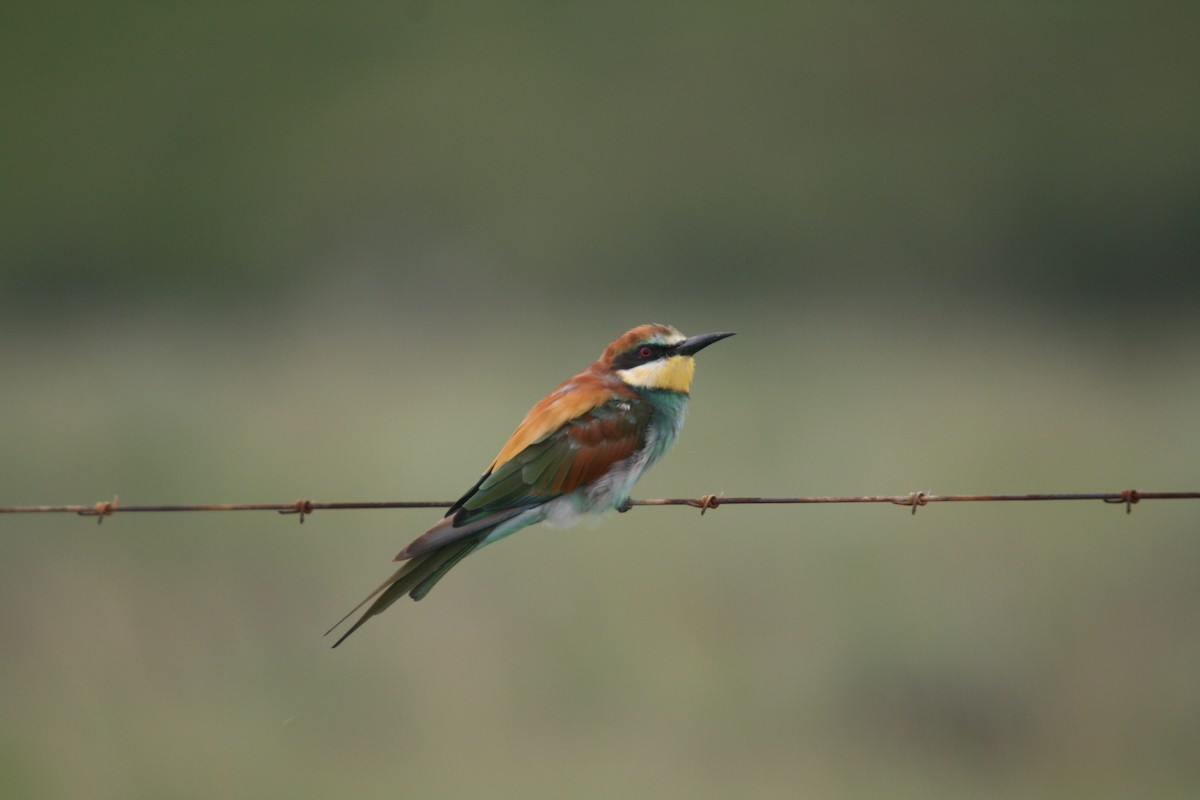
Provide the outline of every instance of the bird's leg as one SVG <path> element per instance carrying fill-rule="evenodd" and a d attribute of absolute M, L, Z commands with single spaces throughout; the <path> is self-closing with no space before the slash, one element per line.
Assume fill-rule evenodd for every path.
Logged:
<path fill-rule="evenodd" d="M 630 510 L 633 506 L 630 498 L 626 498 L 621 504 L 615 507 L 618 513 L 624 513 Z"/>

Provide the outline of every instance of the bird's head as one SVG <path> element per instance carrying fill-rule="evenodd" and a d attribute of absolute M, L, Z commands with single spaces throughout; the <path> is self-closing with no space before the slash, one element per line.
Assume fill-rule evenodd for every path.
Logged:
<path fill-rule="evenodd" d="M 688 393 L 695 366 L 693 355 L 716 341 L 734 335 L 730 332 L 709 333 L 686 338 L 673 326 L 658 324 L 645 324 L 628 331 L 607 347 L 598 362 L 601 367 L 612 372 L 628 386 L 645 389 L 660 389 Z"/>

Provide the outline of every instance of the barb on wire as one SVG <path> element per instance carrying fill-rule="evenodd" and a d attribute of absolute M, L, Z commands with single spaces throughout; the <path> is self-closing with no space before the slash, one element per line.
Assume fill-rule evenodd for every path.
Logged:
<path fill-rule="evenodd" d="M 1200 499 L 1200 491 L 1180 492 L 1141 492 L 1132 488 L 1116 492 L 996 494 L 937 494 L 925 491 L 916 491 L 901 495 L 811 496 L 779 497 L 748 496 L 726 497 L 723 493 L 702 495 L 698 498 L 658 498 L 630 500 L 624 510 L 634 506 L 686 506 L 699 509 L 701 514 L 725 505 L 749 505 L 886 503 L 908 507 L 915 516 L 918 507 L 940 502 L 1099 501 L 1110 504 L 1124 504 L 1128 515 L 1133 505 L 1145 500 L 1176 499 Z M 115 494 L 112 500 L 88 504 L 0 506 L 0 513 L 73 513 L 83 516 L 95 516 L 99 522 L 117 513 L 204 511 L 247 511 L 272 510 L 282 514 L 296 514 L 301 522 L 316 510 L 430 508 L 449 508 L 453 501 L 317 502 L 305 499 L 284 503 L 244 503 L 177 505 L 119 505 Z"/>
<path fill-rule="evenodd" d="M 1130 514 L 1132 510 L 1132 505 L 1138 503 L 1142 496 L 1137 490 L 1129 489 L 1131 490 L 1125 490 L 1120 493 L 1120 497 L 1111 499 L 1107 499 L 1103 502 L 1110 503 L 1124 503 L 1126 507 L 1126 513 Z"/>
<path fill-rule="evenodd" d="M 118 496 L 114 495 L 111 501 L 101 501 L 96 503 L 88 510 L 77 512 L 82 516 L 97 516 L 97 524 L 102 524 L 105 517 L 110 516 L 117 511 L 118 505 Z"/>

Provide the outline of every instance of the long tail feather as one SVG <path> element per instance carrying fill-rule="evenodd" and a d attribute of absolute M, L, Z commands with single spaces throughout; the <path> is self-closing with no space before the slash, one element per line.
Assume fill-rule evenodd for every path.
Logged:
<path fill-rule="evenodd" d="M 406 573 L 406 571 L 411 570 L 413 566 L 412 561 L 405 564 L 368 595 L 327 630 L 323 635 L 327 636 L 344 623 L 350 617 Z"/>
<path fill-rule="evenodd" d="M 370 618 L 384 611 L 400 598 L 411 591 L 413 599 L 419 599 L 458 562 L 477 547 L 482 535 L 462 541 L 456 541 L 411 559 L 326 632 L 326 636 L 370 601 L 375 600 L 362 615 L 332 646 L 336 648 Z M 416 591 L 423 588 L 419 596 Z"/>
<path fill-rule="evenodd" d="M 442 577 L 461 560 L 477 548 L 478 542 L 467 542 L 456 551 L 451 553 L 438 567 L 420 580 L 410 592 L 410 596 L 415 602 L 423 599 Z M 453 549 L 448 547 L 447 551 Z"/>

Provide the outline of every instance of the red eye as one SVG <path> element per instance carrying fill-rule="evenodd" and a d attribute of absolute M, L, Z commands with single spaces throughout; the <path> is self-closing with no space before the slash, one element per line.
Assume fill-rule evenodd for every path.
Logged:
<path fill-rule="evenodd" d="M 639 350 L 639 355 L 643 358 L 649 358 L 652 354 L 652 349 L 648 346 L 642 346 Z"/>

